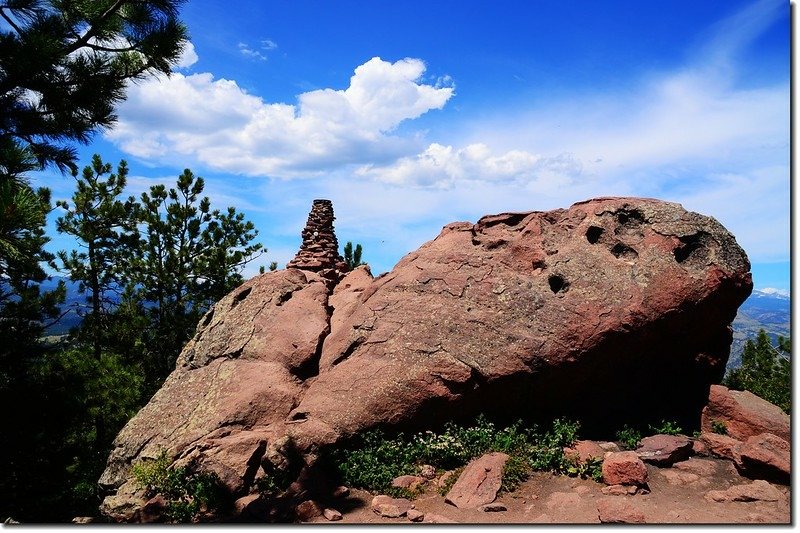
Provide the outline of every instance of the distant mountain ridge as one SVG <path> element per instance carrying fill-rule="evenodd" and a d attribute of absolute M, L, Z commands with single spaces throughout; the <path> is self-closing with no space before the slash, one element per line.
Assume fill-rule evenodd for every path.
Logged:
<path fill-rule="evenodd" d="M 789 291 L 781 289 L 767 288 L 763 289 L 755 289 L 751 295 L 740 307 L 733 323 L 734 338 L 727 366 L 728 370 L 741 365 L 741 356 L 746 340 L 750 338 L 755 338 L 760 329 L 764 329 L 774 342 L 778 336 L 789 337 L 791 332 L 791 299 Z"/>

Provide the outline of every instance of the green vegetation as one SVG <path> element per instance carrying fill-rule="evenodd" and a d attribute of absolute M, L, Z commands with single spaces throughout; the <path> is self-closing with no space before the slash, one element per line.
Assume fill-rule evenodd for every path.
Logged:
<path fill-rule="evenodd" d="M 362 245 L 357 243 L 354 250 L 352 242 L 348 241 L 344 247 L 344 258 L 348 271 L 352 270 L 356 267 L 367 264 L 361 260 L 362 256 Z"/>
<path fill-rule="evenodd" d="M 730 371 L 723 381 L 724 385 L 732 389 L 749 391 L 766 400 L 778 406 L 788 414 L 791 409 L 791 367 L 789 359 L 791 352 L 791 340 L 783 337 L 778 337 L 776 347 L 771 341 L 766 332 L 762 329 L 758 334 L 756 340 L 748 339 L 744 348 L 741 367 Z"/>
<path fill-rule="evenodd" d="M 429 464 L 439 469 L 450 470 L 462 467 L 472 459 L 485 453 L 494 451 L 507 453 L 510 457 L 505 466 L 503 476 L 503 490 L 513 490 L 534 471 L 548 471 L 597 479 L 597 462 L 580 466 L 564 457 L 563 448 L 572 444 L 576 440 L 579 427 L 577 423 L 561 419 L 555 420 L 548 431 L 540 432 L 537 427 L 524 428 L 520 422 L 501 429 L 480 415 L 474 425 L 464 426 L 448 423 L 440 433 L 429 431 L 406 437 L 402 434 L 389 438 L 379 430 L 366 432 L 349 445 L 329 452 L 328 461 L 346 485 L 370 490 L 388 492 L 392 481 L 397 476 L 416 473 L 420 465 Z M 455 482 L 456 475 L 449 480 Z"/>
<path fill-rule="evenodd" d="M 724 421 L 716 420 L 711 420 L 711 428 L 712 432 L 721 435 L 727 435 L 727 427 Z"/>
<path fill-rule="evenodd" d="M 127 83 L 158 73 L 168 74 L 187 41 L 186 30 L 177 17 L 181 0 L 98 0 L 90 2 L 65 2 L 50 0 L 17 0 L 0 4 L 0 156 L 0 402 L 3 406 L 0 465 L 0 515 L 26 522 L 65 521 L 78 514 L 95 514 L 97 506 L 96 481 L 103 466 L 114 434 L 141 405 L 144 395 L 141 361 L 119 347 L 135 347 L 145 324 L 126 315 L 137 303 L 129 302 L 115 311 L 106 302 L 107 291 L 118 284 L 109 252 L 113 239 L 125 231 L 117 222 L 125 218 L 116 197 L 125 180 L 126 169 L 122 164 L 115 175 L 99 179 L 111 169 L 96 162 L 84 176 L 60 224 L 63 231 L 80 239 L 84 251 L 60 256 L 72 278 L 86 285 L 89 304 L 84 326 L 67 343 L 58 345 L 42 341 L 45 329 L 63 316 L 66 291 L 63 283 L 48 291 L 42 288 L 48 278 L 45 268 L 56 269 L 55 256 L 43 248 L 51 240 L 45 231 L 47 214 L 52 210 L 50 190 L 30 186 L 29 173 L 51 167 L 77 176 L 77 153 L 73 144 L 86 144 L 97 130 L 113 125 L 116 105 L 124 99 Z"/>
<path fill-rule="evenodd" d="M 0 402 L 18 407 L 5 410 L 0 444 L 6 452 L 0 460 L 5 475 L 0 483 L 0 513 L 21 520 L 50 521 L 67 520 L 75 515 L 95 515 L 99 499 L 96 488 L 115 435 L 160 386 L 175 364 L 176 358 L 210 305 L 242 282 L 241 269 L 264 249 L 253 241 L 258 232 L 233 207 L 223 211 L 212 209 L 209 198 L 201 198 L 204 180 L 185 170 L 174 188 L 156 185 L 138 201 L 134 197 L 123 198 L 128 170 L 124 160 L 113 170 L 97 155 L 76 180 L 76 189 L 70 201 L 61 201 L 57 230 L 76 238 L 80 249 L 57 254 L 63 269 L 87 298 L 76 310 L 83 322 L 57 343 L 43 341 L 44 328 L 63 313 L 64 285 L 46 293 L 39 286 L 47 277 L 41 264 L 56 268 L 56 258 L 40 249 L 48 239 L 44 233 L 44 218 L 32 216 L 31 229 L 9 234 L 0 264 L 0 332 L 4 340 L 0 349 Z M 49 206 L 49 195 L 43 192 L 35 200 Z"/>
<path fill-rule="evenodd" d="M 675 435 L 682 434 L 682 428 L 675 423 L 670 421 L 666 421 L 662 420 L 661 424 L 658 426 L 649 426 L 650 431 L 654 434 Z"/>
<path fill-rule="evenodd" d="M 616 433 L 617 440 L 621 443 L 623 448 L 627 450 L 631 450 L 637 448 L 642 437 L 641 432 L 626 425 Z"/>
<path fill-rule="evenodd" d="M 224 493 L 221 489 L 217 477 L 212 474 L 204 473 L 191 473 L 184 467 L 171 467 L 169 458 L 163 450 L 156 459 L 135 464 L 132 469 L 132 473 L 135 480 L 141 487 L 145 489 L 149 498 L 159 494 L 163 496 L 167 502 L 166 509 L 166 516 L 169 521 L 180 523 L 185 523 L 193 521 L 199 513 L 221 509 L 225 502 Z"/>
<path fill-rule="evenodd" d="M 4 21 L 0 31 L 0 117 L 0 167 L 13 171 L 34 167 L 40 170 L 49 164 L 60 169 L 76 171 L 76 153 L 71 143 L 87 143 L 96 129 L 110 127 L 115 121 L 115 106 L 124 100 L 126 83 L 158 73 L 168 74 L 180 55 L 187 39 L 186 29 L 178 19 L 179 0 L 99 0 L 88 2 L 45 0 L 16 0 L 0 4 L 0 14 Z"/>

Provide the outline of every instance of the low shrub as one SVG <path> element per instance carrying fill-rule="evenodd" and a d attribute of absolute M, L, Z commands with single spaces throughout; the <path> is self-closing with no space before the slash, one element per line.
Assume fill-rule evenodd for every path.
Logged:
<path fill-rule="evenodd" d="M 624 449 L 631 450 L 636 448 L 641 440 L 642 436 L 638 430 L 631 428 L 626 424 L 621 430 L 617 431 L 616 435 L 617 439 L 621 444 Z"/>
<path fill-rule="evenodd" d="M 216 476 L 212 474 L 199 472 L 189 472 L 186 468 L 170 466 L 170 460 L 165 451 L 161 451 L 155 460 L 144 460 L 132 466 L 132 474 L 134 479 L 146 492 L 150 497 L 160 493 L 167 501 L 166 518 L 174 522 L 183 523 L 192 521 L 201 511 L 214 511 L 222 508 L 224 497 Z"/>
<path fill-rule="evenodd" d="M 674 435 L 678 435 L 682 433 L 682 428 L 673 422 L 663 420 L 659 426 L 649 426 L 650 431 L 654 434 Z"/>
<path fill-rule="evenodd" d="M 728 431 L 727 432 L 727 427 L 724 421 L 718 420 L 712 420 L 710 425 L 712 432 L 721 435 L 727 435 Z"/>
<path fill-rule="evenodd" d="M 531 471 L 542 470 L 565 474 L 568 465 L 562 449 L 575 441 L 579 427 L 577 423 L 562 419 L 555 420 L 548 431 L 540 433 L 536 427 L 524 428 L 521 421 L 500 429 L 483 416 L 479 416 L 473 425 L 463 426 L 452 423 L 446 424 L 441 432 L 426 431 L 407 438 L 401 434 L 391 439 L 378 430 L 366 432 L 348 446 L 329 451 L 328 463 L 332 465 L 345 484 L 358 488 L 386 492 L 391 492 L 391 481 L 397 476 L 416 473 L 420 464 L 431 464 L 438 469 L 449 470 L 465 466 L 470 460 L 489 452 L 502 452 L 511 456 L 504 469 L 503 484 L 504 490 L 512 490 L 528 477 Z"/>

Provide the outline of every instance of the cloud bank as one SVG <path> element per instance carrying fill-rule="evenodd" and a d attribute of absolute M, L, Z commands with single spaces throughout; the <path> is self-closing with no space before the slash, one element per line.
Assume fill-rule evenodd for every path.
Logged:
<path fill-rule="evenodd" d="M 408 152 L 418 141 L 391 134 L 401 122 L 416 118 L 431 110 L 441 109 L 454 93 L 454 87 L 428 85 L 420 81 L 426 65 L 419 59 L 405 59 L 391 63 L 376 57 L 357 67 L 346 90 L 322 89 L 299 94 L 297 104 L 268 103 L 242 89 L 235 81 L 215 78 L 211 73 L 184 74 L 178 73 L 130 86 L 127 99 L 120 108 L 118 124 L 105 135 L 124 151 L 134 156 L 166 163 L 195 160 L 210 168 L 246 175 L 288 178 L 314 176 L 341 165 L 386 160 Z"/>

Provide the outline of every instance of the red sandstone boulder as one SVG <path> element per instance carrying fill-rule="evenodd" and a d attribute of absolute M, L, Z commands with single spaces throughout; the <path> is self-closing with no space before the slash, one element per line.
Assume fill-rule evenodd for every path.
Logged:
<path fill-rule="evenodd" d="M 302 502 L 295 507 L 295 512 L 297 520 L 301 522 L 307 522 L 312 520 L 315 518 L 323 515 L 323 510 L 317 502 L 313 500 L 307 500 Z"/>
<path fill-rule="evenodd" d="M 503 453 L 496 452 L 484 455 L 470 462 L 446 496 L 445 501 L 459 508 L 464 509 L 476 508 L 494 501 L 502 483 L 503 468 L 509 457 Z"/>
<path fill-rule="evenodd" d="M 765 479 L 788 484 L 790 479 L 791 454 L 789 442 L 775 435 L 768 433 L 765 433 L 748 438 L 746 442 L 736 447 L 734 460 L 737 468 L 750 478 Z"/>
<path fill-rule="evenodd" d="M 621 427 L 623 422 L 670 420 L 689 425 L 707 401 L 709 384 L 722 377 L 731 341 L 730 325 L 738 307 L 752 289 L 747 258 L 734 239 L 717 221 L 659 200 L 604 197 L 550 212 L 506 213 L 446 226 L 438 237 L 402 259 L 391 272 L 372 280 L 365 268 L 341 279 L 327 211 L 310 219 L 296 267 L 254 277 L 224 298 L 203 318 L 162 388 L 118 435 L 100 484 L 108 494 L 103 508 L 109 516 L 131 504 L 130 465 L 165 451 L 175 464 L 216 473 L 234 498 L 245 496 L 265 469 L 279 469 L 297 455 L 310 465 L 327 446 L 379 425 L 412 431 L 428 429 L 449 420 L 482 413 L 528 418 L 567 416 L 585 421 L 585 430 Z"/>
<path fill-rule="evenodd" d="M 634 485 L 638 486 L 645 485 L 647 481 L 647 468 L 638 456 L 636 452 L 630 451 L 623 452 L 611 452 L 605 456 L 602 468 L 603 480 L 607 485 Z"/>
<path fill-rule="evenodd" d="M 594 441 L 586 440 L 578 440 L 571 446 L 563 449 L 565 457 L 572 459 L 582 464 L 592 458 L 601 459 L 605 456 L 606 450 L 600 446 L 600 444 Z"/>
<path fill-rule="evenodd" d="M 720 435 L 715 433 L 703 432 L 701 438 L 707 449 L 710 454 L 734 461 L 736 455 L 734 451 L 736 447 L 740 444 L 740 441 L 724 435 Z"/>
<path fill-rule="evenodd" d="M 643 438 L 640 442 L 639 446 L 636 450 L 638 457 L 644 461 L 660 466 L 670 466 L 674 463 L 688 459 L 692 453 L 692 441 L 688 437 L 676 435 L 663 435 L 659 434 Z"/>
<path fill-rule="evenodd" d="M 790 417 L 778 407 L 747 391 L 740 391 L 730 390 L 720 385 L 711 385 L 707 406 L 702 411 L 701 425 L 704 432 L 713 432 L 713 422 L 721 423 L 725 425 L 727 435 L 737 440 L 744 441 L 750 437 L 763 433 L 771 433 L 785 440 L 790 440 Z"/>

